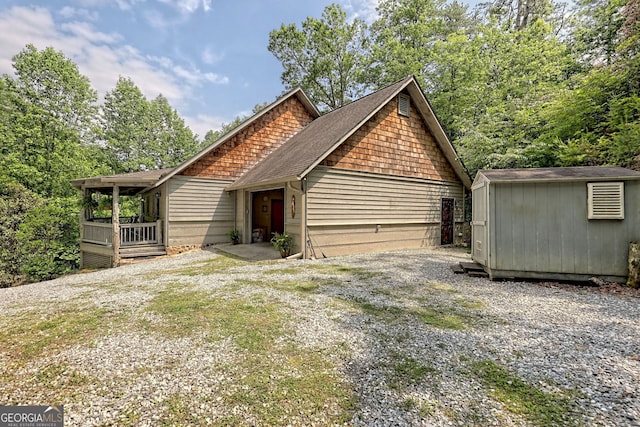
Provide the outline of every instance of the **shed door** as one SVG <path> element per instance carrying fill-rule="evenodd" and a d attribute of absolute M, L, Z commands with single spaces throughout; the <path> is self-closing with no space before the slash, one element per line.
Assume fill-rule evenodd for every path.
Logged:
<path fill-rule="evenodd" d="M 442 198 L 441 217 L 441 244 L 446 245 L 453 244 L 454 224 L 454 199 L 448 198 Z"/>
<path fill-rule="evenodd" d="M 487 267 L 488 259 L 488 212 L 489 184 L 485 183 L 484 185 L 472 189 L 472 259 L 481 264 Z"/>

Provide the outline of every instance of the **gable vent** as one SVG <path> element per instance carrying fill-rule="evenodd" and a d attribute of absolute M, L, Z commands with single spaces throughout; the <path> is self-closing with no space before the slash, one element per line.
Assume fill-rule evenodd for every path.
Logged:
<path fill-rule="evenodd" d="M 624 219 L 624 182 L 604 182 L 600 183 L 587 183 L 588 193 L 588 219 Z"/>
<path fill-rule="evenodd" d="M 408 117 L 410 112 L 410 98 L 409 96 L 404 94 L 400 94 L 398 97 L 398 113 L 401 115 Z"/>

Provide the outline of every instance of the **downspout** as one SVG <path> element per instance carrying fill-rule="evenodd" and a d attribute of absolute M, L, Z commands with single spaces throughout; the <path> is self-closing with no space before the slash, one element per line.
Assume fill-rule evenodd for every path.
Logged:
<path fill-rule="evenodd" d="M 303 224 L 301 224 L 302 233 L 302 243 L 303 247 L 302 251 L 303 255 L 303 259 L 308 259 L 308 247 L 307 243 L 309 236 L 307 236 L 307 177 L 305 177 L 301 180 L 302 200 L 302 207 L 301 205 L 302 213 L 302 218 Z"/>

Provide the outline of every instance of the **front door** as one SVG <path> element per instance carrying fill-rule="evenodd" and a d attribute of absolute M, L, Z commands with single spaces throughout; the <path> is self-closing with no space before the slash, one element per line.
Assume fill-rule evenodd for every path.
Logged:
<path fill-rule="evenodd" d="M 441 217 L 441 245 L 446 245 L 453 244 L 454 224 L 454 199 L 446 198 L 442 198 Z"/>
<path fill-rule="evenodd" d="M 271 232 L 274 233 L 274 232 L 283 233 L 284 231 L 284 205 L 283 200 L 271 200 Z"/>

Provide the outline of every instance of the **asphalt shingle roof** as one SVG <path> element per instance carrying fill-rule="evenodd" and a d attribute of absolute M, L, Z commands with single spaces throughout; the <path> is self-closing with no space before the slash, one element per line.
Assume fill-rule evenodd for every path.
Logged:
<path fill-rule="evenodd" d="M 400 91 L 411 81 L 413 77 L 408 77 L 398 82 L 324 115 L 313 121 L 253 168 L 240 177 L 230 188 L 239 188 L 244 186 L 286 179 L 301 176 L 307 169 L 316 164 L 330 153 L 330 149 L 342 142 L 356 130 L 374 113 L 385 105 L 387 101 Z"/>
<path fill-rule="evenodd" d="M 562 180 L 571 180 L 619 178 L 633 178 L 640 179 L 640 172 L 620 167 L 592 166 L 584 166 L 580 167 L 563 167 L 541 168 L 508 169 L 486 170 L 482 170 L 478 173 L 483 175 L 491 181 L 513 181 L 524 180 L 529 181 Z"/>

